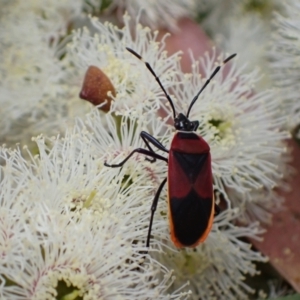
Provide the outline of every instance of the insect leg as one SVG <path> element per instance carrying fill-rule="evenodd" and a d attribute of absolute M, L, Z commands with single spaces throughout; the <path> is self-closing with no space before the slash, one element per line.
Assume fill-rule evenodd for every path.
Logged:
<path fill-rule="evenodd" d="M 151 148 L 150 143 L 152 144 L 160 150 L 164 151 L 165 152 L 169 153 L 169 150 L 164 147 L 160 142 L 151 135 L 148 133 L 144 131 L 143 130 L 140 134 L 141 137 L 150 151 L 152 151 L 154 154 L 154 150 Z M 145 159 L 149 161 L 152 163 L 156 161 L 156 158 L 154 158 L 151 160 L 147 158 Z"/>
<path fill-rule="evenodd" d="M 153 219 L 155 211 L 156 211 L 157 205 L 159 198 L 161 192 L 167 180 L 167 178 L 165 178 L 160 185 L 155 195 L 151 208 L 151 214 L 150 221 L 148 229 L 148 232 L 146 246 L 148 249 L 150 245 L 150 238 L 152 227 Z"/>
<path fill-rule="evenodd" d="M 158 148 L 158 149 L 163 151 L 169 153 L 169 150 L 164 147 L 160 142 L 148 133 L 144 131 L 142 131 L 140 135 L 146 144 L 149 149 L 150 150 L 154 152 L 150 146 L 148 142 L 149 142 Z"/>
<path fill-rule="evenodd" d="M 122 167 L 127 161 L 134 153 L 140 153 L 151 157 L 155 159 L 163 160 L 166 162 L 168 162 L 168 159 L 152 151 L 150 151 L 146 149 L 140 148 L 136 148 L 138 149 L 133 150 L 123 161 L 117 164 L 107 164 L 105 161 L 104 164 L 105 166 L 114 168 L 118 167 Z"/>

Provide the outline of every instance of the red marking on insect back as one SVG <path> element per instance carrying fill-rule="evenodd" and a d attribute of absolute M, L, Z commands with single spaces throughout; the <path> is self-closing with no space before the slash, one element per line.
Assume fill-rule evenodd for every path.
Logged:
<path fill-rule="evenodd" d="M 169 172 L 168 176 L 169 192 L 170 197 L 182 197 L 193 187 L 202 197 L 207 198 L 212 196 L 212 177 L 210 149 L 208 145 L 203 138 L 194 133 L 186 133 L 176 132 L 172 141 L 169 154 Z"/>
<path fill-rule="evenodd" d="M 207 142 L 200 136 L 194 133 L 190 132 L 177 132 L 174 136 L 171 145 L 170 149 L 191 154 L 196 153 L 196 154 L 207 153 L 211 150 Z"/>

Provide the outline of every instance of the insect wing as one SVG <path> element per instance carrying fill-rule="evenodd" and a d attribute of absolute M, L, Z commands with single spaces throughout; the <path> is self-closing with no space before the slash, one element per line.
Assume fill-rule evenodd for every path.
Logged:
<path fill-rule="evenodd" d="M 171 235 L 172 240 L 177 247 L 194 247 L 205 240 L 212 227 L 214 212 L 213 188 L 212 181 L 211 158 L 208 145 L 202 138 L 193 133 L 185 134 L 176 134 L 173 139 L 169 156 L 168 185 L 169 207 L 169 216 Z"/>

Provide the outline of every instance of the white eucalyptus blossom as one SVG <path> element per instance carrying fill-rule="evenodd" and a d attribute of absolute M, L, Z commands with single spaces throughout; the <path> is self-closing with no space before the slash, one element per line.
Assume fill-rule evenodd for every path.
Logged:
<path fill-rule="evenodd" d="M 186 248 L 180 250 L 166 249 L 163 253 L 157 254 L 156 258 L 165 265 L 173 269 L 176 275 L 176 281 L 171 287 L 175 289 L 188 279 L 190 283 L 189 288 L 192 292 L 191 299 L 233 299 L 247 299 L 247 294 L 255 292 L 244 281 L 246 275 L 254 276 L 257 273 L 254 262 L 267 260 L 258 252 L 251 249 L 251 245 L 241 240 L 241 238 L 254 238 L 262 232 L 258 228 L 258 224 L 253 223 L 247 227 L 240 227 L 232 224 L 232 222 L 238 215 L 238 210 L 234 210 L 228 209 L 216 217 L 213 226 L 212 230 L 205 243 L 201 244 L 196 248 L 192 249 Z"/>
<path fill-rule="evenodd" d="M 300 26 L 299 22 L 300 12 L 300 2 L 289 0 L 285 2 L 286 11 L 282 14 L 276 14 L 274 22 L 276 30 L 272 36 L 271 67 L 275 86 L 277 87 L 282 100 L 281 111 L 282 115 L 286 116 L 287 126 L 291 131 L 300 124 L 300 111 L 299 90 L 298 92 L 299 85 L 300 57 L 299 46 L 300 48 Z M 295 134 L 297 134 L 298 128 L 296 128 Z"/>
<path fill-rule="evenodd" d="M 277 0 L 243 0 L 239 1 L 231 0 L 224 1 L 220 0 L 214 0 L 212 5 L 210 7 L 211 9 L 209 13 L 204 19 L 203 24 L 207 30 L 211 33 L 213 37 L 221 33 L 223 34 L 226 33 L 231 26 L 230 24 L 226 24 L 232 19 L 240 19 L 240 26 L 245 26 L 243 22 L 247 23 L 249 18 L 258 18 L 265 23 L 265 30 L 271 30 L 271 25 L 272 15 L 275 11 L 279 11 L 284 9 L 284 2 Z M 245 36 L 249 35 L 246 31 Z"/>
<path fill-rule="evenodd" d="M 10 239 L 3 239 L 0 246 L 6 254 L 0 267 L 2 282 L 0 293 L 2 299 L 53 299 L 64 296 L 72 297 L 79 296 L 85 299 L 152 299 L 186 299 L 189 292 L 174 291 L 170 296 L 167 291 L 173 280 L 172 273 L 146 254 L 145 241 L 147 236 L 149 220 L 149 208 L 152 198 L 147 192 L 148 187 L 141 186 L 139 181 L 126 182 L 121 174 L 118 178 L 116 170 L 103 166 L 103 157 L 97 158 L 93 156 L 94 149 L 87 142 L 91 137 L 87 131 L 81 134 L 66 134 L 64 139 L 49 140 L 39 137 L 36 141 L 38 145 L 39 155 L 28 161 L 21 158 L 20 151 L 3 149 L 0 156 L 7 162 L 1 170 L 2 177 L 1 202 L 5 219 L 0 224 L 1 233 L 10 234 Z M 22 208 L 19 215 L 13 210 L 14 206 Z M 159 243 L 154 238 L 152 242 L 153 247 L 159 247 Z M 16 221 L 12 227 L 12 221 Z M 164 279 L 160 279 L 163 273 Z"/>
<path fill-rule="evenodd" d="M 58 40 L 66 35 L 68 30 L 68 26 L 76 20 L 77 18 L 81 17 L 84 10 L 88 10 L 89 6 L 84 0 L 43 0 L 39 1 L 31 0 L 26 1 L 18 0 L 13 0 L 14 4 L 10 6 L 13 8 L 14 12 L 20 15 L 25 12 L 30 12 L 33 14 L 32 18 L 37 18 L 39 27 L 42 28 L 46 38 L 52 43 L 57 43 Z"/>
<path fill-rule="evenodd" d="M 105 159 L 113 158 L 111 149 L 107 144 L 106 152 L 101 152 L 94 140 L 94 134 L 83 129 L 83 132 L 66 133 L 64 138 L 51 139 L 40 137 L 36 138 L 38 153 L 34 158 L 29 152 L 30 160 L 24 160 L 20 151 L 16 150 L 12 151 L 10 159 L 13 168 L 11 172 L 13 177 L 18 178 L 19 174 L 27 179 L 23 184 L 23 193 L 27 194 L 30 201 L 27 205 L 37 205 L 41 202 L 46 205 L 49 211 L 55 211 L 73 214 L 77 219 L 87 211 L 97 219 L 108 210 L 112 209 L 112 213 L 119 206 L 118 210 L 126 215 L 126 211 L 131 211 L 130 205 L 134 207 L 139 204 L 146 203 L 135 209 L 138 219 L 136 223 L 132 221 L 132 225 L 140 226 L 143 244 L 147 236 L 147 229 L 152 197 L 152 193 L 147 191 L 151 186 L 149 179 L 151 178 L 154 185 L 159 179 L 159 175 L 148 167 L 149 172 L 144 172 L 145 165 L 139 164 L 140 158 L 135 163 L 138 172 L 130 174 L 130 170 L 121 170 L 104 166 Z M 103 136 L 108 135 L 105 121 L 102 125 Z M 107 118 L 110 129 L 113 125 L 113 119 Z M 125 134 L 122 138 L 125 144 L 129 144 Z M 0 155 L 5 161 L 7 156 L 5 151 Z M 118 160 L 125 156 L 120 150 Z M 137 228 L 132 231 L 138 232 Z"/>
<path fill-rule="evenodd" d="M 132 242 L 133 236 L 127 239 L 129 231 L 123 219 L 116 215 L 107 213 L 97 222 L 87 214 L 79 221 L 75 221 L 66 215 L 50 213 L 46 210 L 38 209 L 31 212 L 32 222 L 22 223 L 27 232 L 17 235 L 22 241 L 23 248 L 15 250 L 10 256 L 11 261 L 22 260 L 19 264 L 0 264 L 0 274 L 12 284 L 6 285 L 4 281 L 0 288 L 1 299 L 37 299 L 73 299 L 80 297 L 85 300 L 110 299 L 185 299 L 184 293 L 175 293 L 169 296 L 165 292 L 171 282 L 171 273 L 164 268 L 157 265 L 153 260 L 146 262 L 144 256 Z M 165 275 L 164 280 L 157 281 L 157 274 L 160 268 Z"/>
<path fill-rule="evenodd" d="M 249 199 L 246 201 L 254 201 L 250 195 L 256 191 L 264 193 L 264 189 L 271 191 L 287 172 L 286 161 L 283 157 L 286 153 L 284 139 L 288 137 L 287 133 L 281 130 L 284 118 L 278 116 L 278 104 L 272 91 L 255 92 L 255 87 L 259 74 L 255 71 L 243 74 L 243 68 L 237 68 L 234 59 L 229 66 L 225 66 L 213 79 L 200 96 L 198 100 L 192 108 L 189 116 L 191 120 L 200 120 L 198 132 L 208 143 L 211 149 L 214 181 L 214 187 L 223 194 L 229 206 L 242 207 L 245 202 L 241 199 Z M 182 111 L 186 113 L 191 102 L 206 80 L 213 72 L 220 59 L 215 54 L 211 56 L 206 55 L 199 61 L 194 60 L 192 68 L 192 74 L 182 74 L 181 81 L 182 85 L 173 90 L 177 113 Z M 276 202 L 276 197 L 271 199 L 263 197 L 254 200 L 268 206 L 267 199 Z M 243 196 L 237 202 L 232 202 L 231 193 L 236 193 Z M 201 69 L 205 73 L 203 78 L 200 74 Z"/>
<path fill-rule="evenodd" d="M 249 71 L 259 68 L 262 74 L 256 84 L 256 90 L 263 90 L 271 86 L 271 73 L 268 60 L 270 35 L 272 34 L 272 27 L 271 22 L 274 12 L 283 10 L 284 4 L 282 1 L 274 0 L 243 0 L 239 1 L 231 0 L 226 1 L 217 1 L 212 8 L 210 12 L 203 21 L 203 25 L 211 35 L 214 41 L 222 51 L 230 53 L 235 52 L 239 54 L 239 58 L 238 62 L 240 66 L 244 66 Z"/>
<path fill-rule="evenodd" d="M 1 30 L 0 35 L 0 52 L 1 56 L 0 67 L 0 101 L 1 105 L 0 120 L 1 131 L 0 136 L 0 141 L 12 145 L 18 142 L 29 143 L 32 136 L 42 133 L 55 134 L 65 130 L 73 116 L 84 113 L 86 104 L 78 101 L 79 111 L 75 102 L 68 101 L 69 88 L 61 83 L 62 69 L 59 56 L 59 43 L 67 29 L 67 22 L 64 29 L 53 15 L 60 17 L 61 21 L 68 22 L 59 13 L 59 9 L 55 13 L 55 7 L 50 5 L 53 9 L 52 14 L 48 8 L 44 15 L 39 9 L 37 4 L 33 8 L 35 1 L 26 2 L 17 0 L 14 4 L 8 5 L 7 11 L 0 21 Z M 59 27 L 54 32 L 54 23 Z"/>
<path fill-rule="evenodd" d="M 150 1 L 136 0 L 111 0 L 104 11 L 109 14 L 116 10 L 118 16 L 122 19 L 124 12 L 128 12 L 130 16 L 135 17 L 140 13 L 140 20 L 143 25 L 147 25 L 152 28 L 156 29 L 160 27 L 166 27 L 172 30 L 178 29 L 176 24 L 179 19 L 185 17 L 191 17 L 195 15 L 195 10 L 197 6 L 197 1 L 193 0 L 179 0 L 171 1 L 173 0 L 162 1 L 154 0 Z M 97 9 L 102 0 L 91 0 L 90 3 Z"/>
<path fill-rule="evenodd" d="M 256 69 L 259 69 L 262 75 L 258 77 L 258 80 L 256 84 L 256 90 L 258 89 L 263 90 L 270 87 L 271 84 L 270 79 L 270 71 L 267 59 L 269 35 L 270 35 L 270 29 L 265 24 L 261 17 L 256 14 L 245 14 L 247 15 L 228 16 L 228 20 L 225 23 L 226 28 L 223 28 L 224 32 L 216 36 L 217 43 L 223 51 L 230 52 L 234 51 L 239 54 L 239 59 L 237 61 L 244 70 L 250 72 Z"/>
<path fill-rule="evenodd" d="M 8 154 L 5 160 L 5 164 L 0 171 L 0 251 L 0 266 L 11 268 L 22 267 L 24 264 L 24 257 L 20 254 L 23 248 L 26 237 L 30 232 L 25 225 L 28 219 L 28 214 L 30 211 L 30 205 L 26 203 L 26 199 L 22 194 L 24 186 L 26 183 L 26 177 L 22 173 L 16 174 L 13 161 Z M 4 274 L 0 271 L 0 280 L 2 286 L 3 284 L 3 278 Z M 19 201 L 15 201 L 17 197 Z"/>
<path fill-rule="evenodd" d="M 84 28 L 73 33 L 72 42 L 68 45 L 65 63 L 67 64 L 65 78 L 69 85 L 76 87 L 76 97 L 78 97 L 78 84 L 81 84 L 88 67 L 92 65 L 100 68 L 111 81 L 116 91 L 116 96 L 111 95 L 114 101 L 112 101 L 112 111 L 118 112 L 123 114 L 138 115 L 144 110 L 157 110 L 162 104 L 165 99 L 165 95 L 149 71 L 147 71 L 138 59 L 126 50 L 127 47 L 131 48 L 142 56 L 152 66 L 163 81 L 166 89 L 170 87 L 173 83 L 176 72 L 179 62 L 179 53 L 167 57 L 167 53 L 164 49 L 165 45 L 164 39 L 159 43 L 157 39 L 158 32 L 152 32 L 149 28 L 143 27 L 137 23 L 132 27 L 130 25 L 130 16 L 124 15 L 124 27 L 120 29 L 110 23 L 103 24 L 96 18 L 91 18 L 92 26 L 91 30 Z"/>

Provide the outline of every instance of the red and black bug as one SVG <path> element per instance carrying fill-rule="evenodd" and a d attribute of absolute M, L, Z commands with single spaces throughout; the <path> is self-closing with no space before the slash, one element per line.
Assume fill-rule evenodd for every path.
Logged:
<path fill-rule="evenodd" d="M 139 134 L 148 149 L 138 148 L 134 150 L 120 163 L 110 165 L 105 162 L 105 166 L 110 167 L 122 167 L 131 156 L 135 153 L 140 153 L 152 158 L 148 159 L 152 164 L 158 159 L 168 163 L 168 175 L 159 186 L 153 201 L 151 208 L 150 222 L 148 232 L 146 246 L 149 247 L 153 220 L 160 194 L 166 182 L 168 181 L 168 196 L 169 218 L 171 239 L 176 247 L 195 247 L 206 239 L 211 229 L 214 216 L 219 210 L 214 200 L 210 148 L 206 141 L 195 132 L 199 126 L 199 121 L 190 121 L 188 117 L 192 107 L 201 93 L 220 69 L 221 65 L 217 67 L 191 102 L 186 115 L 180 113 L 176 116 L 175 108 L 172 100 L 161 83 L 154 71 L 148 62 L 144 62 L 146 66 L 155 78 L 165 95 L 170 104 L 173 111 L 174 125 L 176 132 L 171 143 L 170 150 L 166 149 L 161 143 L 147 132 L 143 131 Z M 169 154 L 168 159 L 158 154 L 151 148 L 150 144 L 154 145 L 156 148 Z M 131 53 L 143 61 L 142 57 L 130 48 L 125 48 Z M 233 54 L 223 61 L 224 64 L 237 55 Z"/>

